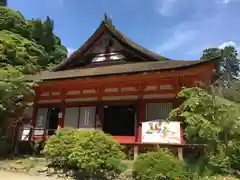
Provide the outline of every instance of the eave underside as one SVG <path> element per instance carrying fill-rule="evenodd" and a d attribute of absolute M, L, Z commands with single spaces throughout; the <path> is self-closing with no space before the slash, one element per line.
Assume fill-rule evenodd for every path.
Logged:
<path fill-rule="evenodd" d="M 138 63 L 131 63 L 116 65 L 112 65 L 100 67 L 93 67 L 77 69 L 61 71 L 52 72 L 46 71 L 36 75 L 28 76 L 27 75 L 26 80 L 45 80 L 64 79 L 92 77 L 101 76 L 119 75 L 124 74 L 149 73 L 147 72 L 169 72 L 170 74 L 175 71 L 184 69 L 186 71 L 190 70 L 193 68 L 197 68 L 201 69 L 202 64 L 203 65 L 215 65 L 216 60 L 215 62 L 214 60 L 210 61 L 176 61 L 171 60 L 167 61 L 148 62 Z"/>

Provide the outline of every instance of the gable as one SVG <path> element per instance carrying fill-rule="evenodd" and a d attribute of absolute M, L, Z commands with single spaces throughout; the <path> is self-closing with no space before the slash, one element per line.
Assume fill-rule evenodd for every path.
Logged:
<path fill-rule="evenodd" d="M 110 33 L 105 31 L 100 37 L 100 38 L 95 41 L 94 45 L 91 46 L 86 53 L 87 54 L 98 54 L 105 53 L 107 47 L 111 42 L 111 51 L 114 52 L 122 51 L 124 49 L 120 43 L 114 38 L 112 37 Z"/>
<path fill-rule="evenodd" d="M 109 22 L 103 21 L 99 27 L 89 39 L 76 51 L 67 59 L 54 68 L 52 71 L 66 70 L 73 69 L 90 67 L 94 66 L 106 66 L 114 64 L 126 63 L 143 62 L 149 61 L 168 60 L 168 59 L 163 57 L 144 48 L 138 45 L 134 42 L 127 38 L 122 34 L 111 24 Z"/>
<path fill-rule="evenodd" d="M 123 51 L 126 51 L 124 47 L 113 37 L 112 36 L 109 32 L 105 31 L 100 37 L 100 38 L 96 40 L 94 44 L 86 51 L 85 55 L 87 56 L 91 56 L 92 58 L 89 63 L 97 63 L 111 61 L 117 61 L 121 60 L 125 61 L 128 60 L 126 56 L 123 54 L 127 54 Z"/>

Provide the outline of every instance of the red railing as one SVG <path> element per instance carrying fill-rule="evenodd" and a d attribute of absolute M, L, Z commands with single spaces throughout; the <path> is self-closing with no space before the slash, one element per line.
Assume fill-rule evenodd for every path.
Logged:
<path fill-rule="evenodd" d="M 46 140 L 49 136 L 54 135 L 57 129 L 38 128 L 22 128 L 21 130 L 20 128 L 21 134 L 20 140 L 25 141 L 43 140 Z"/>

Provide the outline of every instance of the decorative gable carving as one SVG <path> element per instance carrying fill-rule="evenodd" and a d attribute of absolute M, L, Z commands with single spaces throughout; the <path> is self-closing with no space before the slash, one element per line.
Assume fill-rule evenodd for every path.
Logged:
<path fill-rule="evenodd" d="M 98 55 L 97 55 L 93 58 L 92 62 L 94 63 L 95 62 L 101 62 L 111 60 L 119 60 L 124 59 L 124 56 L 122 54 L 114 53 L 103 53 Z"/>
<path fill-rule="evenodd" d="M 110 52 L 118 52 L 123 50 L 124 49 L 120 43 L 115 39 L 107 32 L 105 31 L 103 35 L 101 35 L 101 37 L 95 42 L 94 43 L 88 50 L 85 54 L 97 54 L 106 53 L 106 49 L 110 42 L 111 42 Z"/>
<path fill-rule="evenodd" d="M 167 60 L 167 58 L 161 56 L 148 50 L 129 39 L 117 30 L 113 25 L 111 20 L 107 19 L 102 22 L 99 27 L 89 39 L 76 51 L 67 59 L 54 68 L 52 71 L 57 71 L 70 69 L 74 69 L 83 67 L 102 66 L 106 66 L 111 65 L 111 62 L 107 63 L 93 63 L 96 62 L 103 62 L 107 60 L 113 60 L 113 64 L 129 62 L 133 63 L 138 62 L 154 61 L 163 60 Z"/>

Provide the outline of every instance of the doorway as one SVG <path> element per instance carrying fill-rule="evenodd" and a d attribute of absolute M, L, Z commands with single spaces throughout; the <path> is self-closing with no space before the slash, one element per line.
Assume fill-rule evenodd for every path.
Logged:
<path fill-rule="evenodd" d="M 48 121 L 48 130 L 49 128 L 48 133 L 48 135 L 52 135 L 56 132 L 55 131 L 58 127 L 58 115 L 60 111 L 60 108 L 49 108 Z"/>
<path fill-rule="evenodd" d="M 119 106 L 105 106 L 104 109 L 104 114 L 103 131 L 114 136 L 134 136 L 135 134 L 135 109 L 133 105 L 124 105 Z"/>

